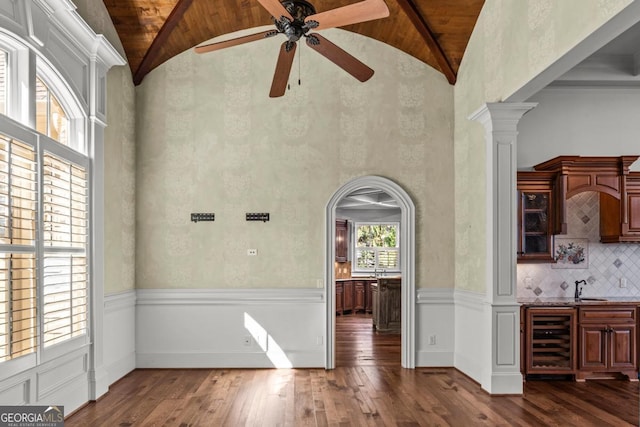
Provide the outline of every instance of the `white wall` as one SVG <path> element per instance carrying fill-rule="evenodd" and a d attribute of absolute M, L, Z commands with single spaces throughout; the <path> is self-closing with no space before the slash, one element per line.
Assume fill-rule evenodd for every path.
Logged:
<path fill-rule="evenodd" d="M 532 97 L 529 101 L 538 103 L 538 106 L 526 114 L 519 123 L 518 148 L 518 169 L 529 169 L 535 165 L 560 155 L 611 156 L 640 154 L 640 88 L 624 87 L 581 88 L 577 87 L 548 87 Z M 640 160 L 631 167 L 635 170 L 640 170 Z"/>

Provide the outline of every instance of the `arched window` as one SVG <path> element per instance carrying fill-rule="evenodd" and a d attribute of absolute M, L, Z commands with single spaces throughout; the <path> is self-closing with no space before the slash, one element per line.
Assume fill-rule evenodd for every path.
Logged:
<path fill-rule="evenodd" d="M 88 343 L 89 286 L 90 282 L 89 268 L 90 168 L 85 129 L 86 118 L 73 92 L 50 64 L 27 46 L 0 34 L 0 363 L 16 363 L 22 369 L 51 359 L 62 353 Z M 29 91 L 18 93 L 18 88 L 26 86 Z"/>

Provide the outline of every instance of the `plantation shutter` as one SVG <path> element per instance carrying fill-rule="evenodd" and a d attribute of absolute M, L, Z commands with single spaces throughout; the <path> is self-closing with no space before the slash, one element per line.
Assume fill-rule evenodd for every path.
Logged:
<path fill-rule="evenodd" d="M 44 229 L 43 290 L 44 299 L 43 303 L 44 317 L 43 330 L 45 347 L 86 333 L 87 325 L 88 283 L 88 264 L 86 250 L 88 226 L 88 180 L 85 168 L 47 153 L 43 160 L 43 225 Z"/>
<path fill-rule="evenodd" d="M 37 343 L 36 276 L 35 247 L 37 195 L 37 179 L 36 156 L 34 147 L 0 135 L 0 362 L 35 352 Z"/>

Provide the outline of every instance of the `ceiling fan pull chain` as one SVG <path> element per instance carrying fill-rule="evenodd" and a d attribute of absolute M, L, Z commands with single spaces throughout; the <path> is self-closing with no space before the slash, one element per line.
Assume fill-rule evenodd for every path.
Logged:
<path fill-rule="evenodd" d="M 303 49 L 300 49 L 299 52 L 298 56 L 299 62 L 299 74 L 298 83 L 300 87 L 301 85 L 301 53 Z"/>

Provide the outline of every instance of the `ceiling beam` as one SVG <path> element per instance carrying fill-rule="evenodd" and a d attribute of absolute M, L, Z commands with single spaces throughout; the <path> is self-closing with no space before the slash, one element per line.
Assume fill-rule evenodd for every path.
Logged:
<path fill-rule="evenodd" d="M 404 11 L 426 43 L 431 52 L 434 56 L 439 66 L 441 71 L 445 76 L 450 84 L 455 84 L 457 76 L 439 43 L 437 41 L 432 31 L 422 15 L 413 1 L 414 0 L 397 0 L 398 3 Z"/>
<path fill-rule="evenodd" d="M 135 85 L 139 84 L 151 69 L 152 64 L 157 58 L 162 47 L 181 20 L 185 13 L 191 5 L 194 0 L 178 0 L 175 6 L 154 39 L 147 51 L 134 75 L 133 80 Z"/>

